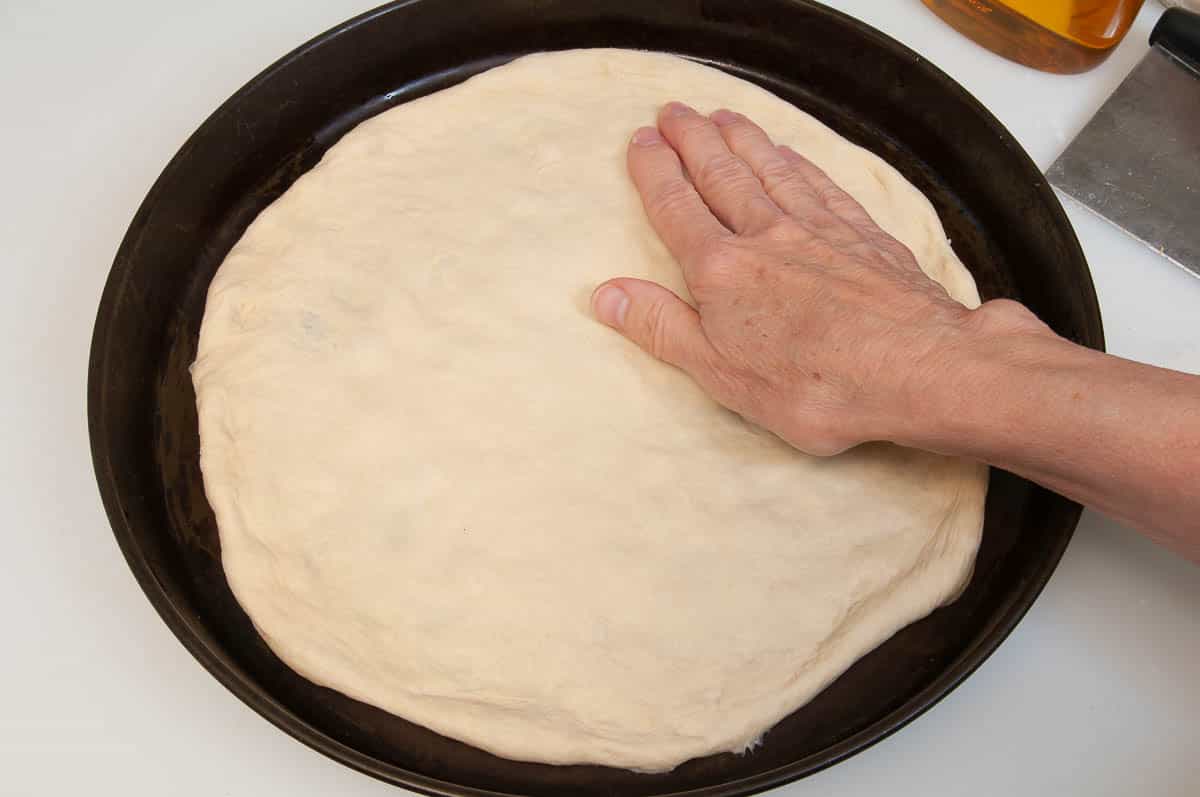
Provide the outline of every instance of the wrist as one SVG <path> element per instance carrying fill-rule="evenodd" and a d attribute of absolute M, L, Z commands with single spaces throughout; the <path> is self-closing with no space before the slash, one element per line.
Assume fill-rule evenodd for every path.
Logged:
<path fill-rule="evenodd" d="M 890 440 L 899 444 L 946 454 L 994 461 L 1003 456 L 999 450 L 1011 435 L 1012 425 L 1037 402 L 1030 382 L 1039 367 L 1075 346 L 1054 333 L 1025 307 L 1009 300 L 994 300 L 961 314 L 908 382 L 905 397 L 906 411 Z"/>

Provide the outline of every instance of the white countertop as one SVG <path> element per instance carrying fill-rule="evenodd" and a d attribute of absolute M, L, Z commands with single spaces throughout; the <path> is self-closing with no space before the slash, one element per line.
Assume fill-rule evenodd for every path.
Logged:
<path fill-rule="evenodd" d="M 3 633 L 4 704 L 0 716 L 0 794 L 197 795 L 393 795 L 401 792 L 343 767 L 300 745 L 252 712 L 204 671 L 179 644 L 142 595 L 117 549 L 100 504 L 90 463 L 85 412 L 86 364 L 95 310 L 111 260 L 134 211 L 164 164 L 211 110 L 262 68 L 304 40 L 369 7 L 360 0 L 210 0 L 200 3 L 123 0 L 75 5 L 9 0 L 0 5 L 0 129 L 3 310 L 0 314 L 0 373 L 6 373 L 0 465 L 5 529 L 0 605 Z M 1174 559 L 1118 524 L 1088 511 L 1049 587 L 1011 637 L 965 684 L 910 727 L 845 763 L 774 793 L 781 795 L 1161 795 L 1193 794 L 1199 779 L 1195 741 L 1200 719 L 1200 569 Z M 971 44 L 911 0 L 845 0 L 833 3 L 910 45 L 961 82 L 1001 119 L 1044 169 L 1143 53 L 1158 7 L 1147 3 L 1128 39 L 1108 62 L 1086 76 L 1054 77 L 1013 65 Z M 1099 291 L 1110 352 L 1182 370 L 1200 372 L 1200 282 L 1068 202 Z"/>

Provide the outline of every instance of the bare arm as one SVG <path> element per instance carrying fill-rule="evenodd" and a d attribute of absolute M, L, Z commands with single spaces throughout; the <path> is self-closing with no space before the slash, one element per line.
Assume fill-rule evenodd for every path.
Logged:
<path fill-rule="evenodd" d="M 597 287 L 592 303 L 597 316 L 651 353 L 689 373 L 712 397 L 811 454 L 830 455 L 867 440 L 883 440 L 976 459 L 1009 469 L 1142 528 L 1157 540 L 1200 563 L 1200 377 L 1141 365 L 1076 346 L 1056 335 L 1018 303 L 997 300 L 968 311 L 922 273 L 909 250 L 878 228 L 862 208 L 801 155 L 773 144 L 749 119 L 724 110 L 707 117 L 674 102 L 662 110 L 657 127 L 638 130 L 629 146 L 629 168 L 652 224 L 680 263 L 696 308 L 655 283 L 617 278 Z"/>
<path fill-rule="evenodd" d="M 959 377 L 934 393 L 947 402 L 936 422 L 897 440 L 913 446 L 976 458 L 1017 473 L 1141 529 L 1158 542 L 1200 564 L 1200 377 L 1137 363 L 1083 348 L 1050 333 L 981 336 L 972 346 Z"/>

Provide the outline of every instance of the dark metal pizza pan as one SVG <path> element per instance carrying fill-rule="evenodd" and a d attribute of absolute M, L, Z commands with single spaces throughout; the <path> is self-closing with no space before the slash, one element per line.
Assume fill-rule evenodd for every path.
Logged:
<path fill-rule="evenodd" d="M 118 542 L 147 596 L 179 639 L 216 678 L 267 719 L 313 748 L 382 780 L 438 795 L 740 795 L 765 790 L 841 761 L 905 725 L 953 689 L 995 649 L 1028 609 L 1054 569 L 1078 520 L 1081 507 L 1008 473 L 992 471 L 983 542 L 973 579 L 960 599 L 894 636 L 767 734 L 762 747 L 744 756 L 725 754 L 690 761 L 668 774 L 648 775 L 595 766 L 558 767 L 503 760 L 303 680 L 271 654 L 228 590 L 221 566 L 216 528 L 202 489 L 194 398 L 187 369 L 194 355 L 206 287 L 224 256 L 251 220 L 357 122 L 401 102 L 440 89 L 526 52 L 606 45 L 661 50 L 700 59 L 765 86 L 891 162 L 933 200 L 955 248 L 987 297 L 1021 299 L 1058 332 L 1089 347 L 1104 347 L 1100 316 L 1088 269 L 1072 228 L 1040 171 L 998 121 L 954 81 L 912 51 L 856 20 L 813 3 L 776 0 L 418 0 L 382 7 L 342 24 L 290 53 L 247 84 L 201 125 L 164 170 L 135 216 L 116 257 L 100 304 L 91 352 L 88 401 L 91 444 L 100 491 Z"/>

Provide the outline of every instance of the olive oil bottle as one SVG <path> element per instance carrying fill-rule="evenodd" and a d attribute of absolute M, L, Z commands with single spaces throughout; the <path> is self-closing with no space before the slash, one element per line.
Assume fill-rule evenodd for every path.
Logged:
<path fill-rule="evenodd" d="M 1102 62 L 1125 35 L 1144 0 L 923 0 L 924 4 L 959 31 L 1000 55 L 1034 68 L 1054 73 L 1074 73 L 1086 71 Z"/>

